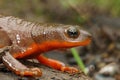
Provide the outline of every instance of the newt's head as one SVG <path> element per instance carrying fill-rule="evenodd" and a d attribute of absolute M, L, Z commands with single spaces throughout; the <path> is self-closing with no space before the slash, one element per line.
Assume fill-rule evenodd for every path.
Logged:
<path fill-rule="evenodd" d="M 73 47 L 80 46 L 84 46 L 88 45 L 91 41 L 92 36 L 91 35 L 91 34 L 79 28 L 81 27 L 78 26 L 69 26 L 64 29 L 64 33 L 60 35 L 63 37 L 63 38 L 65 42 L 63 44 L 67 46 L 65 47 Z"/>
<path fill-rule="evenodd" d="M 45 48 L 45 50 L 52 50 L 62 48 L 69 48 L 79 46 L 84 46 L 88 45 L 91 41 L 91 34 L 90 34 L 87 32 L 81 29 L 80 28 L 79 26 L 63 25 L 50 25 L 52 26 L 48 25 L 44 25 L 43 28 L 44 28 L 42 32 L 39 32 L 39 36 L 38 34 L 36 35 L 34 35 L 34 40 L 39 44 L 40 48 Z M 39 29 L 36 30 L 39 31 Z"/>

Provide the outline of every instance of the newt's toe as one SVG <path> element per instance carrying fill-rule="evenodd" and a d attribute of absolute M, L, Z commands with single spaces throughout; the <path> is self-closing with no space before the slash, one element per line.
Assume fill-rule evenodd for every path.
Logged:
<path fill-rule="evenodd" d="M 80 71 L 76 68 L 72 67 L 63 67 L 62 66 L 61 71 L 71 73 L 71 74 L 74 73 L 78 73 Z"/>

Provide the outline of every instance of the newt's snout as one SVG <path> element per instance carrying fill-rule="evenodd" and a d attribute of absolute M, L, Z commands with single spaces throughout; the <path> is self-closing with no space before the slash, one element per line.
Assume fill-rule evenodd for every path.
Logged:
<path fill-rule="evenodd" d="M 81 31 L 80 29 L 81 37 L 82 40 L 89 39 L 91 40 L 92 39 L 92 35 L 86 31 L 82 30 Z"/>

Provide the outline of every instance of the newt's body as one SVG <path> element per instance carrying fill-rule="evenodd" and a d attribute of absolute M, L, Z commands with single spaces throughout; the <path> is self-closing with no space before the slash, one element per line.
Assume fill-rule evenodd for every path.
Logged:
<path fill-rule="evenodd" d="M 20 63 L 15 59 L 23 59 L 34 58 L 38 60 L 41 63 L 48 66 L 58 70 L 65 71 L 70 73 L 74 73 L 79 71 L 76 68 L 70 67 L 65 66 L 63 63 L 52 59 L 49 59 L 43 56 L 42 53 L 52 50 L 64 48 L 69 48 L 79 46 L 84 46 L 90 43 L 91 39 L 91 38 L 90 34 L 84 31 L 79 29 L 79 26 L 75 26 L 58 24 L 51 25 L 53 24 L 41 24 L 24 21 L 20 19 L 9 16 L 5 17 L 4 16 L 0 16 L 0 48 L 3 48 L 7 46 L 11 46 L 10 50 L 9 48 L 9 53 L 4 54 L 2 57 L 3 63 L 11 70 L 15 73 L 22 76 L 33 76 L 33 77 L 37 76 L 41 76 L 42 73 L 41 73 L 40 69 L 36 68 L 28 68 Z"/>

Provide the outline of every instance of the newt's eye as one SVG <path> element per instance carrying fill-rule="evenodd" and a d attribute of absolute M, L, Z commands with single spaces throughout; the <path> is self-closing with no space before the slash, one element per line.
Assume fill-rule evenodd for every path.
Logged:
<path fill-rule="evenodd" d="M 78 29 L 74 27 L 69 27 L 66 32 L 67 32 L 68 37 L 71 38 L 77 38 L 78 37 L 80 33 Z"/>

